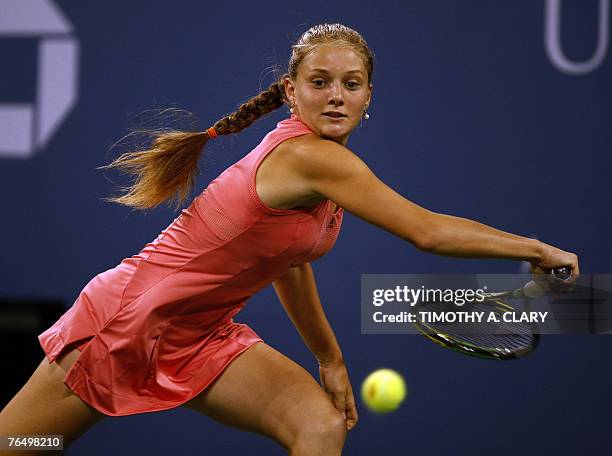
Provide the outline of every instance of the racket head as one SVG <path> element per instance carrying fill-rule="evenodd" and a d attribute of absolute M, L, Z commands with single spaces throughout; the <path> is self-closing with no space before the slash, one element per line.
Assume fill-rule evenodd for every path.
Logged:
<path fill-rule="evenodd" d="M 540 335 L 534 331 L 534 325 L 530 323 L 505 323 L 501 315 L 506 312 L 516 310 L 497 295 L 496 297 L 490 296 L 482 302 L 475 302 L 465 306 L 463 311 L 476 312 L 495 313 L 501 321 L 493 324 L 487 323 L 490 332 L 482 333 L 482 327 L 471 327 L 467 323 L 446 323 L 442 324 L 426 322 L 418 317 L 413 324 L 422 335 L 441 346 L 469 356 L 487 359 L 500 360 L 508 360 L 521 358 L 529 354 L 539 345 Z M 422 306 L 421 310 L 426 310 L 432 312 L 439 312 L 458 311 L 457 306 L 453 303 L 447 303 L 433 302 Z"/>

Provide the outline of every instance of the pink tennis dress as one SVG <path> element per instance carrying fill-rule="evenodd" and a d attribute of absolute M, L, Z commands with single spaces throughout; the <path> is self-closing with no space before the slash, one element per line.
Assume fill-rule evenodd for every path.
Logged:
<path fill-rule="evenodd" d="M 284 273 L 289 266 L 311 261 L 325 254 L 336 242 L 343 216 L 342 207 L 333 212 L 330 200 L 304 209 L 279 210 L 268 207 L 259 198 L 255 189 L 255 172 L 265 156 L 282 141 L 313 132 L 293 114 L 279 123 L 256 148 L 213 180 L 153 242 L 147 244 L 138 254 L 123 260 L 118 266 L 97 275 L 84 287 L 73 305 L 54 325 L 37 337 L 50 362 L 77 347 L 82 352 L 66 375 L 64 383 L 85 402 L 106 415 L 118 416 L 169 409 L 185 403 L 210 385 L 234 358 L 261 339 L 250 327 L 232 320 L 250 297 Z"/>

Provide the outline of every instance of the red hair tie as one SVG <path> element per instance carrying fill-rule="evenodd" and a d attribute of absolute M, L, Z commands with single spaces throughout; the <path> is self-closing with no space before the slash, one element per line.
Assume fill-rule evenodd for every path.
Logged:
<path fill-rule="evenodd" d="M 218 135 L 214 127 L 212 127 L 206 130 L 206 131 L 209 137 L 212 138 L 216 138 Z"/>

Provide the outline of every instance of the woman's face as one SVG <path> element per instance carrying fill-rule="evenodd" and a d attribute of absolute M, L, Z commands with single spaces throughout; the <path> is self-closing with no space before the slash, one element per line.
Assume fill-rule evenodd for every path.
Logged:
<path fill-rule="evenodd" d="M 305 57 L 298 68 L 297 80 L 285 79 L 285 92 L 297 116 L 311 129 L 322 137 L 346 145 L 350 133 L 359 123 L 370 102 L 372 88 L 368 81 L 367 70 L 360 56 L 348 47 L 335 45 L 321 45 Z"/>

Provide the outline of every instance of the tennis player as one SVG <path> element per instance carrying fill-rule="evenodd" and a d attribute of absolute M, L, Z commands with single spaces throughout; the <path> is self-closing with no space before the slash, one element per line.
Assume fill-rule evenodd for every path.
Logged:
<path fill-rule="evenodd" d="M 205 132 L 159 132 L 148 150 L 125 153 L 109 165 L 136 174 L 134 185 L 110 200 L 144 210 L 171 199 L 183 202 L 192 186 L 202 148 L 207 141 L 243 130 L 260 117 L 287 104 L 292 115 L 278 123 L 255 149 L 215 178 L 161 234 L 138 253 L 92 279 L 81 292 L 73 306 L 50 328 L 38 336 L 46 355 L 27 383 L 0 414 L 0 435 L 29 434 L 62 434 L 67 446 L 103 418 L 164 410 L 183 405 L 223 423 L 270 437 L 294 455 L 340 455 L 347 434 L 358 422 L 355 400 L 342 351 L 327 320 L 318 295 L 310 262 L 324 255 L 336 241 L 345 210 L 412 243 L 417 249 L 445 256 L 506 258 L 531 262 L 534 274 L 543 274 L 554 267 L 569 266 L 575 278 L 579 273 L 577 256 L 535 240 L 503 232 L 467 219 L 432 212 L 407 200 L 380 181 L 357 155 L 346 147 L 350 134 L 367 116 L 372 93 L 373 55 L 360 33 L 339 24 L 320 24 L 306 31 L 294 46 L 286 75 Z M 232 320 L 252 295 L 271 283 L 302 338 L 319 363 L 320 385 L 306 370 L 264 342 L 250 327 Z"/>

